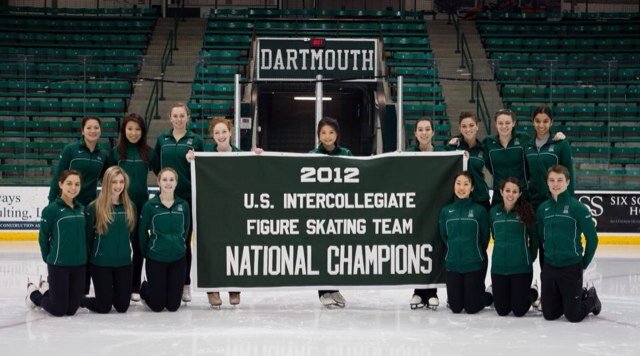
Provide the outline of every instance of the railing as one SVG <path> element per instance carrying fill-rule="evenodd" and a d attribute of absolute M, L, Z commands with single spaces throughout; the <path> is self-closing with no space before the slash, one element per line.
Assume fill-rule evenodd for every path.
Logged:
<path fill-rule="evenodd" d="M 165 100 L 164 95 L 164 79 L 166 67 L 173 65 L 173 55 L 174 45 L 176 38 L 174 31 L 170 31 L 163 53 L 161 60 L 160 86 L 160 100 Z"/>
<path fill-rule="evenodd" d="M 476 105 L 476 110 L 479 120 L 484 123 L 485 128 L 488 136 L 491 134 L 491 123 L 492 119 L 491 114 L 488 108 L 484 94 L 481 88 L 480 82 L 476 82 L 476 92 L 477 96 Z"/>
<path fill-rule="evenodd" d="M 158 81 L 154 79 L 154 82 L 150 96 L 146 107 L 144 116 L 145 120 L 145 126 L 149 129 L 151 121 L 151 117 L 153 114 L 153 120 L 160 119 L 159 108 Z"/>
<path fill-rule="evenodd" d="M 456 49 L 454 53 L 458 54 L 459 52 L 460 54 L 461 38 L 461 34 L 459 20 L 457 14 L 453 14 L 452 17 L 453 21 L 452 21 L 455 28 L 456 34 Z"/>
<path fill-rule="evenodd" d="M 461 59 L 460 68 L 466 68 L 470 72 L 471 90 L 471 96 L 469 102 L 474 103 L 475 102 L 474 83 L 475 82 L 474 75 L 475 70 L 474 67 L 474 61 L 471 55 L 468 43 L 465 36 L 463 32 L 460 37 L 461 49 Z"/>

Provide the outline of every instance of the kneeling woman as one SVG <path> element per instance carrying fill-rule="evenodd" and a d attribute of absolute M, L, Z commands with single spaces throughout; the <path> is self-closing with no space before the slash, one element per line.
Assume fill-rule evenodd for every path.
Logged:
<path fill-rule="evenodd" d="M 48 275 L 48 282 L 41 281 L 38 287 L 28 282 L 28 293 L 26 303 L 28 307 L 33 308 L 39 306 L 54 316 L 74 315 L 78 308 L 84 291 L 87 256 L 84 206 L 75 199 L 81 191 L 81 178 L 79 172 L 72 170 L 65 170 L 60 173 L 58 180 L 59 196 L 43 210 L 39 234 L 39 243 L 43 260 L 47 263 Z"/>
<path fill-rule="evenodd" d="M 472 175 L 467 171 L 458 173 L 455 177 L 454 186 L 455 202 L 444 207 L 441 211 L 439 221 L 440 236 L 447 246 L 446 263 L 446 283 L 449 308 L 455 313 L 460 313 L 463 309 L 470 314 L 476 313 L 492 303 L 492 297 L 490 293 L 485 292 L 485 280 L 487 265 L 487 257 L 486 250 L 489 240 L 489 221 L 486 209 L 469 198 L 473 188 Z"/>
<path fill-rule="evenodd" d="M 155 312 L 160 312 L 165 308 L 170 311 L 176 311 L 180 306 L 187 265 L 185 257 L 186 251 L 186 244 L 190 223 L 189 218 L 190 214 L 187 202 L 174 195 L 178 179 L 176 171 L 168 167 L 161 170 L 158 174 L 158 182 L 160 193 L 148 201 L 143 208 L 140 221 L 139 234 L 141 252 L 146 261 L 146 276 L 147 280 L 142 283 L 140 293 L 142 302 Z"/>
<path fill-rule="evenodd" d="M 535 216 L 530 203 L 521 197 L 520 183 L 517 178 L 507 177 L 500 185 L 500 194 L 502 198 L 502 202 L 492 208 L 490 212 L 491 229 L 494 241 L 491 274 L 494 305 L 497 313 L 501 316 L 508 315 L 512 310 L 514 315 L 519 317 L 524 315 L 538 298 L 538 292 L 536 287 L 531 287 L 533 272 L 532 264 L 536 257 L 539 243 L 535 226 Z"/>
<path fill-rule="evenodd" d="M 81 305 L 97 313 L 108 313 L 111 309 L 112 305 L 117 311 L 122 313 L 127 311 L 131 294 L 132 266 L 130 236 L 136 225 L 136 208 L 129 197 L 127 191 L 129 184 L 129 179 L 123 169 L 117 166 L 111 166 L 105 173 L 100 193 L 97 199 L 87 207 L 87 242 L 89 249 L 89 267 L 95 290 L 95 298 L 84 298 Z"/>

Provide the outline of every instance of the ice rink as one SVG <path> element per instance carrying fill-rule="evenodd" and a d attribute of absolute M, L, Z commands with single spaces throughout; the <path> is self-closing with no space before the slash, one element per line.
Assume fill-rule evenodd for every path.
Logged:
<path fill-rule="evenodd" d="M 396 356 L 401 355 L 640 355 L 640 246 L 600 246 L 593 263 L 586 272 L 585 279 L 596 286 L 603 306 L 600 316 L 589 315 L 582 323 L 572 324 L 562 318 L 554 322 L 545 321 L 540 313 L 532 311 L 522 318 L 497 316 L 494 309 L 487 309 L 475 315 L 453 314 L 446 308 L 446 290 L 439 289 L 441 307 L 437 310 L 410 310 L 408 303 L 412 293 L 411 289 L 359 290 L 341 290 L 348 301 L 345 309 L 326 309 L 321 306 L 314 290 L 243 291 L 241 305 L 231 308 L 227 303 L 227 296 L 223 295 L 224 304 L 221 310 L 210 310 L 204 293 L 194 293 L 194 301 L 174 312 L 155 313 L 148 311 L 139 303 L 133 303 L 126 314 L 97 315 L 80 308 L 76 316 L 58 318 L 49 316 L 42 310 L 27 311 L 24 302 L 27 278 L 36 279 L 47 271 L 35 243 L 0 242 L 0 355 L 263 355 L 284 356 L 325 355 L 329 356 L 368 355 Z"/>

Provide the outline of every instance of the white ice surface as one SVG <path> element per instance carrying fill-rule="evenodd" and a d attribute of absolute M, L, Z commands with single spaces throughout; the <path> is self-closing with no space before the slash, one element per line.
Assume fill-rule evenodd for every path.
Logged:
<path fill-rule="evenodd" d="M 446 307 L 446 290 L 439 289 L 441 308 L 437 310 L 410 310 L 408 302 L 413 291 L 405 289 L 368 290 L 342 290 L 348 305 L 343 309 L 325 309 L 319 304 L 316 291 L 246 291 L 242 293 L 242 302 L 237 308 L 227 305 L 227 296 L 223 295 L 224 304 L 221 310 L 210 310 L 204 293 L 194 293 L 194 301 L 174 312 L 154 313 L 146 310 L 138 303 L 133 303 L 126 314 L 97 315 L 80 308 L 76 316 L 58 318 L 50 316 L 41 310 L 27 311 L 24 302 L 27 278 L 37 279 L 40 274 L 46 274 L 46 268 L 39 256 L 36 243 L 4 243 L 0 244 L 0 355 L 62 355 L 265 355 L 282 356 L 327 355 L 332 356 L 379 355 L 383 356 L 410 355 L 640 355 L 640 250 L 639 246 L 601 248 L 584 278 L 595 284 L 603 304 L 602 313 L 596 317 L 590 315 L 582 323 L 572 324 L 563 318 L 550 322 L 543 319 L 540 313 L 532 311 L 522 318 L 497 316 L 494 309 L 487 309 L 475 315 L 453 314 Z"/>

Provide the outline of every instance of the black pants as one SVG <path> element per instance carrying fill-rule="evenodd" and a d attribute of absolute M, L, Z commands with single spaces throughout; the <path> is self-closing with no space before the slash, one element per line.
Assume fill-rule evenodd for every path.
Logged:
<path fill-rule="evenodd" d="M 123 313 L 127 311 L 130 303 L 131 287 L 131 278 L 132 274 L 131 265 L 116 267 L 106 267 L 89 264 L 93 281 L 95 293 L 95 298 L 85 298 L 83 301 L 83 306 L 94 312 L 101 313 L 109 313 L 111 309 L 112 305 L 118 312 Z"/>
<path fill-rule="evenodd" d="M 497 313 L 501 316 L 506 316 L 511 312 L 518 317 L 525 315 L 530 308 L 532 303 L 537 299 L 538 295 L 537 291 L 531 288 L 533 273 L 522 273 L 524 274 L 505 275 L 495 274 L 491 274 L 494 305 Z"/>
<path fill-rule="evenodd" d="M 184 281 L 184 285 L 190 285 L 191 283 L 190 273 L 192 261 L 192 250 L 191 246 L 193 227 L 192 219 L 193 209 L 191 198 L 192 197 L 188 197 L 188 199 L 184 199 L 188 202 L 190 215 L 189 214 L 188 218 L 190 222 L 186 242 L 186 252 L 185 256 L 186 262 L 186 267 Z"/>
<path fill-rule="evenodd" d="M 459 273 L 451 271 L 446 272 L 446 282 L 449 308 L 455 313 L 460 313 L 463 309 L 469 314 L 477 313 L 485 307 L 491 305 L 492 301 L 492 297 L 490 293 L 485 292 L 485 286 L 484 282 L 486 274 L 486 267 L 481 270 L 465 273 Z"/>
<path fill-rule="evenodd" d="M 546 320 L 553 320 L 557 319 L 563 315 L 571 322 L 580 322 L 592 311 L 595 305 L 595 300 L 588 298 L 583 299 L 583 271 L 582 262 L 571 266 L 556 268 L 544 263 L 541 275 L 542 277 L 542 303 L 543 315 Z"/>
<path fill-rule="evenodd" d="M 140 248 L 139 237 L 138 232 L 138 228 L 139 218 L 136 222 L 136 226 L 130 234 L 130 239 L 132 248 L 131 283 L 131 293 L 139 293 L 141 281 L 142 269 L 143 263 L 143 259 Z M 142 206 L 138 207 L 137 205 L 137 212 L 136 216 L 139 217 Z"/>
<path fill-rule="evenodd" d="M 184 257 L 174 262 L 161 262 L 150 259 L 146 259 L 146 275 L 147 281 L 142 283 L 140 291 L 141 297 L 147 304 L 150 309 L 156 312 L 160 312 L 165 308 L 170 311 L 175 311 L 180 307 L 186 267 L 186 260 Z"/>
<path fill-rule="evenodd" d="M 423 303 L 428 303 L 428 299 L 433 297 L 438 298 L 437 293 L 437 289 L 435 288 L 430 288 L 426 289 L 414 289 L 414 293 L 422 298 Z"/>
<path fill-rule="evenodd" d="M 339 290 L 320 290 L 318 291 L 318 295 L 320 298 L 323 294 L 327 293 L 330 293 L 339 292 Z"/>
<path fill-rule="evenodd" d="M 31 293 L 30 298 L 34 304 L 41 307 L 54 316 L 74 315 L 79 307 L 81 299 L 83 296 L 85 272 L 86 265 L 68 267 L 47 265 L 48 275 L 47 280 L 49 284 L 49 290 L 44 295 L 37 291 Z"/>

